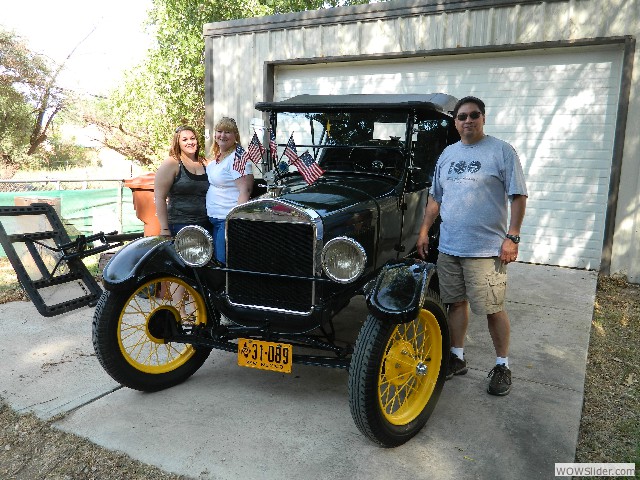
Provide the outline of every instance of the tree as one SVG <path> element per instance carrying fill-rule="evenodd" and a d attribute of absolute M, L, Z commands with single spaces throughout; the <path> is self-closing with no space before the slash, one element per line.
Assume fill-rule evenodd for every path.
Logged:
<path fill-rule="evenodd" d="M 24 152 L 28 148 L 30 137 L 29 133 L 32 125 L 32 117 L 33 103 L 37 86 L 43 83 L 48 72 L 47 64 L 44 58 L 31 52 L 21 40 L 13 33 L 0 28 L 0 152 L 4 165 L 15 163 L 16 156 Z"/>
<path fill-rule="evenodd" d="M 212 22 L 308 10 L 347 4 L 367 3 L 367 0 L 340 1 L 335 0 L 248 0 L 233 2 L 218 0 L 153 0 L 153 6 L 149 13 L 149 29 L 155 32 L 156 44 L 149 52 L 145 62 L 127 77 L 122 86 L 113 92 L 102 107 L 105 117 L 100 129 L 105 133 L 105 145 L 118 143 L 119 152 L 137 150 L 136 158 L 144 164 L 152 164 L 166 154 L 169 139 L 175 126 L 187 124 L 202 132 L 204 128 L 205 109 L 204 100 L 204 41 L 202 33 L 203 25 Z M 145 138 L 143 153 L 139 148 L 141 138 Z M 156 154 L 149 157 L 148 148 Z"/>
<path fill-rule="evenodd" d="M 63 108 L 67 95 L 56 83 L 58 75 L 62 69 L 64 64 L 56 68 L 43 56 L 31 51 L 15 33 L 0 29 L 0 103 L 2 107 L 2 125 L 0 129 L 0 146 L 4 161 L 10 163 L 26 149 L 26 155 L 33 155 L 47 138 L 47 133 L 54 118 Z"/>

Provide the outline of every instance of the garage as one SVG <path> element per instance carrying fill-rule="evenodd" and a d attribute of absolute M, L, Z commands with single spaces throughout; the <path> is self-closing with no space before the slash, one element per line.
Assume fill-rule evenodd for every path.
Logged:
<path fill-rule="evenodd" d="M 530 195 L 521 236 L 520 261 L 598 270 L 601 259 L 621 76 L 622 46 L 595 48 L 572 48 L 485 55 L 455 55 L 379 61 L 346 62 L 275 67 L 274 98 L 279 100 L 302 94 L 401 93 L 445 92 L 460 97 L 471 94 L 483 99 L 487 106 L 487 124 L 484 131 L 510 142 L 519 152 L 527 180 Z"/>
<path fill-rule="evenodd" d="M 242 135 L 252 135 L 252 124 L 268 121 L 254 108 L 255 102 L 279 100 L 303 93 L 411 93 L 446 92 L 458 97 L 473 94 L 485 99 L 488 109 L 486 132 L 509 141 L 520 154 L 528 181 L 530 197 L 522 234 L 520 261 L 595 270 L 605 274 L 618 273 L 635 282 L 640 281 L 640 146 L 636 132 L 640 119 L 640 83 L 634 70 L 640 63 L 640 52 L 635 43 L 640 31 L 640 15 L 636 2 L 623 2 L 615 8 L 598 0 L 472 0 L 443 2 L 439 0 L 395 0 L 384 2 L 214 23 L 204 25 L 206 129 L 210 129 L 219 115 L 237 116 Z"/>

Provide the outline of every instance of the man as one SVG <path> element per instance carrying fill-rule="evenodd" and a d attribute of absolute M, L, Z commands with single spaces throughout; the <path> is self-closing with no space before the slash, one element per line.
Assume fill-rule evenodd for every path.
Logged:
<path fill-rule="evenodd" d="M 448 306 L 451 349 L 447 378 L 468 373 L 463 350 L 469 319 L 468 306 L 477 314 L 486 315 L 490 333 L 496 353 L 496 364 L 489 374 L 488 394 L 507 395 L 511 388 L 511 372 L 508 366 L 508 354 L 510 334 L 510 320 L 504 308 L 506 284 L 506 265 L 517 259 L 521 225 L 525 214 L 527 191 L 521 164 L 517 154 L 510 144 L 484 133 L 485 103 L 476 97 L 467 96 L 458 101 L 453 112 L 456 127 L 462 140 L 445 149 L 438 160 L 417 245 L 418 254 L 425 259 L 428 249 L 428 231 L 437 217 L 441 216 L 438 268 L 441 298 Z M 508 208 L 510 202 L 510 220 L 507 228 Z"/>

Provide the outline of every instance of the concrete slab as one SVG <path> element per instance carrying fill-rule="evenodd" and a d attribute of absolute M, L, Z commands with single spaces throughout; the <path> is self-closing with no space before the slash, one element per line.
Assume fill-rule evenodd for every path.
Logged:
<path fill-rule="evenodd" d="M 512 321 L 511 362 L 514 384 L 511 395 L 496 398 L 486 393 L 486 376 L 495 361 L 485 319 L 472 316 L 466 349 L 471 371 L 448 382 L 428 424 L 416 438 L 396 449 L 381 449 L 362 437 L 353 423 L 348 406 L 347 375 L 345 371 L 295 365 L 291 376 L 236 367 L 235 354 L 214 351 L 203 367 L 184 384 L 151 395 L 117 387 L 102 370 L 92 351 L 90 334 L 91 308 L 52 319 L 42 319 L 30 304 L 21 302 L 2 306 L 1 322 L 10 335 L 0 336 L 0 360 L 11 368 L 0 370 L 1 394 L 14 408 L 47 417 L 65 411 L 69 413 L 54 424 L 62 430 L 79 434 L 102 446 L 124 452 L 137 459 L 186 476 L 203 479 L 289 478 L 322 479 L 332 478 L 385 479 L 401 475 L 410 478 L 519 478 L 530 479 L 553 478 L 554 462 L 573 462 L 581 413 L 586 355 L 597 273 L 542 266 L 517 264 L 510 266 L 508 310 Z M 341 315 L 351 322 L 363 320 L 366 313 L 363 302 L 354 301 Z"/>
<path fill-rule="evenodd" d="M 51 318 L 42 317 L 31 302 L 13 302 L 0 306 L 0 324 L 3 333 L 0 338 L 0 395 L 18 412 L 32 412 L 42 419 L 48 419 L 71 410 L 94 400 L 120 387 L 102 368 L 96 358 L 91 339 L 91 325 L 93 309 L 86 307 L 77 311 Z"/>

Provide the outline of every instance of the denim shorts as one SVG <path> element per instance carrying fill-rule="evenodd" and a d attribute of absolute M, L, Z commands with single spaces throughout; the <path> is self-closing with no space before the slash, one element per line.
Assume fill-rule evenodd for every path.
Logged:
<path fill-rule="evenodd" d="M 441 300 L 445 303 L 453 303 L 468 300 L 472 311 L 476 314 L 487 315 L 499 312 L 504 310 L 507 280 L 506 265 L 499 257 L 481 258 L 475 258 L 457 257 L 439 253 L 437 264 Z"/>

